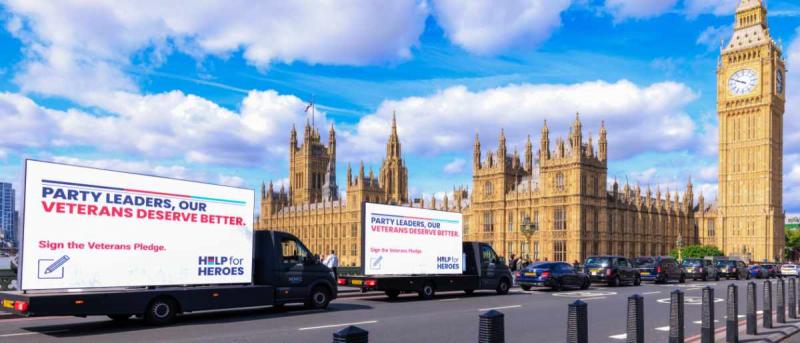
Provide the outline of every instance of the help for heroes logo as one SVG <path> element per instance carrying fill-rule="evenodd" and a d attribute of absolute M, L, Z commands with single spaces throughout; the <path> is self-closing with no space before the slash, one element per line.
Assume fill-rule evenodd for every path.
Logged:
<path fill-rule="evenodd" d="M 244 275 L 244 269 L 242 265 L 244 260 L 245 259 L 231 256 L 198 256 L 198 276 L 234 275 Z"/>

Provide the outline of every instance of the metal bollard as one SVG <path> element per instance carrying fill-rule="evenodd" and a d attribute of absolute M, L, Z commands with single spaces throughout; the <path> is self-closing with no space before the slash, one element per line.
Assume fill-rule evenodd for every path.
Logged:
<path fill-rule="evenodd" d="M 491 310 L 479 315 L 480 320 L 479 325 L 479 343 L 504 343 L 504 314 L 495 310 Z"/>
<path fill-rule="evenodd" d="M 739 339 L 738 334 L 738 288 L 735 284 L 730 284 L 727 289 L 726 312 L 727 317 L 726 322 L 726 343 L 738 343 Z"/>
<path fill-rule="evenodd" d="M 680 343 L 684 342 L 684 293 L 680 290 L 671 291 L 670 304 L 670 320 L 669 343 Z"/>
<path fill-rule="evenodd" d="M 797 301 L 796 282 L 795 278 L 789 278 L 788 281 L 788 305 L 787 303 L 788 317 L 791 319 L 797 319 Z"/>
<path fill-rule="evenodd" d="M 747 284 L 747 293 L 746 326 L 746 333 L 749 335 L 757 335 L 757 300 L 756 283 L 752 281 Z"/>
<path fill-rule="evenodd" d="M 709 286 L 707 286 L 702 289 L 702 302 L 701 325 L 701 343 L 713 343 L 715 330 L 714 325 L 714 289 Z"/>
<path fill-rule="evenodd" d="M 772 328 L 772 313 L 773 315 L 772 306 L 772 291 L 771 282 L 768 280 L 764 281 L 763 296 L 763 328 Z"/>
<path fill-rule="evenodd" d="M 786 323 L 785 292 L 785 283 L 783 279 L 778 279 L 778 284 L 776 298 L 776 315 L 777 323 L 781 324 Z"/>
<path fill-rule="evenodd" d="M 345 328 L 333 333 L 333 343 L 368 343 L 368 331 L 362 329 L 355 326 L 349 326 Z"/>
<path fill-rule="evenodd" d="M 588 343 L 588 323 L 587 304 L 580 300 L 576 300 L 576 301 L 568 305 L 567 339 L 567 343 Z"/>
<path fill-rule="evenodd" d="M 643 299 L 639 294 L 634 294 L 628 298 L 627 315 L 627 330 L 626 343 L 644 343 L 644 318 Z"/>

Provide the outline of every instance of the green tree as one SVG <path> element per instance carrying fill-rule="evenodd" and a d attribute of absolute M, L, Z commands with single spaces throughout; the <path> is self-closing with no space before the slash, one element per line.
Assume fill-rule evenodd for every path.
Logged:
<path fill-rule="evenodd" d="M 723 256 L 724 254 L 720 249 L 715 246 L 711 245 L 692 245 L 682 248 L 682 258 L 702 258 L 708 256 Z M 678 256 L 678 250 L 677 248 L 670 251 L 670 255 L 677 258 Z"/>
<path fill-rule="evenodd" d="M 786 228 L 785 231 L 785 246 L 786 258 L 791 260 L 796 258 L 796 252 L 800 251 L 800 229 L 790 229 Z"/>

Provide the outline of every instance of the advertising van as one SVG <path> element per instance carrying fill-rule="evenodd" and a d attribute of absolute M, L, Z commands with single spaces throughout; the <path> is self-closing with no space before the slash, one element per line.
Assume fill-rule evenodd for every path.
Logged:
<path fill-rule="evenodd" d="M 292 234 L 274 231 L 253 231 L 254 190 L 31 160 L 25 162 L 24 201 L 18 281 L 20 291 L 0 292 L 0 307 L 24 316 L 73 315 L 77 316 L 106 315 L 116 320 L 124 320 L 136 315 L 158 324 L 171 322 L 177 314 L 194 311 L 261 306 L 276 306 L 299 302 L 313 308 L 325 308 L 337 295 L 336 281 L 331 270 L 325 266 Z"/>
<path fill-rule="evenodd" d="M 470 294 L 476 290 L 495 290 L 500 294 L 506 294 L 513 283 L 511 273 L 503 258 L 499 257 L 488 243 L 463 242 L 463 219 L 460 213 L 391 205 L 364 203 L 362 207 L 363 214 L 360 275 L 339 277 L 338 285 L 358 287 L 365 291 L 383 291 L 389 298 L 397 298 L 401 293 L 416 292 L 423 298 L 432 298 L 437 291 L 463 291 Z"/>

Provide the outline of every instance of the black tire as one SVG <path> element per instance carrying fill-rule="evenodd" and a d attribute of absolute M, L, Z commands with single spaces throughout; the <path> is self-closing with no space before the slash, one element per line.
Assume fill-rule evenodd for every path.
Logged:
<path fill-rule="evenodd" d="M 715 281 L 720 281 L 720 277 L 718 273 L 715 275 Z"/>
<path fill-rule="evenodd" d="M 613 279 L 608 282 L 608 286 L 613 287 L 619 287 L 620 285 L 620 281 L 619 276 L 615 276 Z"/>
<path fill-rule="evenodd" d="M 508 293 L 510 288 L 510 283 L 507 279 L 503 278 L 499 281 L 499 282 L 496 290 L 498 294 L 503 295 Z"/>
<path fill-rule="evenodd" d="M 396 290 L 386 290 L 385 293 L 388 298 L 393 300 L 398 298 L 399 297 L 400 291 Z"/>
<path fill-rule="evenodd" d="M 702 281 L 708 281 L 708 274 L 703 274 Z"/>
<path fill-rule="evenodd" d="M 309 294 L 305 302 L 305 307 L 315 309 L 323 309 L 327 308 L 331 300 L 331 293 L 326 286 L 315 286 Z"/>
<path fill-rule="evenodd" d="M 145 320 L 149 323 L 155 325 L 163 325 L 171 323 L 175 320 L 178 310 L 178 305 L 174 299 L 167 297 L 159 297 L 150 302 L 147 307 L 145 313 Z"/>
<path fill-rule="evenodd" d="M 529 285 L 520 285 L 521 289 L 525 291 L 529 291 L 533 288 Z"/>
<path fill-rule="evenodd" d="M 685 283 L 686 279 L 685 281 L 685 275 L 683 274 L 681 274 L 678 281 L 680 282 L 678 283 Z"/>
<path fill-rule="evenodd" d="M 110 315 L 106 315 L 113 321 L 118 322 L 123 322 L 128 320 L 132 317 L 131 316 L 130 314 L 108 314 Z"/>
<path fill-rule="evenodd" d="M 466 295 L 472 295 L 474 292 L 474 290 L 472 289 L 465 289 L 464 292 Z"/>
<path fill-rule="evenodd" d="M 580 288 L 581 290 L 585 290 L 589 288 L 591 284 L 591 282 L 588 278 L 587 280 L 585 280 L 583 284 L 582 284 Z"/>
<path fill-rule="evenodd" d="M 637 286 L 641 285 L 641 280 L 639 276 L 636 276 L 633 282 L 634 287 L 635 286 Z"/>
<path fill-rule="evenodd" d="M 740 273 L 737 272 L 735 276 L 735 277 L 736 280 L 740 280 L 741 278 L 741 277 Z"/>
<path fill-rule="evenodd" d="M 435 289 L 432 283 L 428 282 L 426 283 L 425 283 L 422 289 L 418 292 L 419 296 L 420 297 L 424 299 L 429 299 L 434 297 L 435 295 Z"/>

